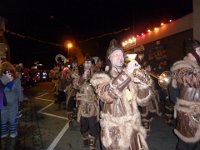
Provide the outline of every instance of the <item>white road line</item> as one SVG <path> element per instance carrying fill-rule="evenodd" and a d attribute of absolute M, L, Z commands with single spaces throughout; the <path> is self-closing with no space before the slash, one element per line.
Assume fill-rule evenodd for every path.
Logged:
<path fill-rule="evenodd" d="M 40 113 L 55 103 L 50 103 L 50 104 L 39 110 L 38 113 Z"/>
<path fill-rule="evenodd" d="M 36 97 L 37 98 L 41 97 L 50 93 L 47 92 L 45 93 L 44 93 Z"/>
<path fill-rule="evenodd" d="M 63 136 L 66 131 L 68 130 L 69 126 L 69 121 L 63 128 L 54 140 L 47 149 L 48 150 L 54 150 L 54 149 L 60 140 Z M 68 120 L 70 120 L 66 117 L 64 117 L 48 113 L 44 112 L 41 111 L 43 111 L 55 103 L 51 103 L 49 104 L 43 108 L 38 111 L 38 113 L 49 116 L 61 119 Z M 41 97 L 48 94 L 49 93 L 45 93 L 41 95 L 34 98 L 36 99 L 45 101 L 52 102 L 53 100 L 46 99 L 42 98 Z"/>
<path fill-rule="evenodd" d="M 39 100 L 51 102 L 55 100 L 46 99 L 38 97 L 34 98 Z"/>
<path fill-rule="evenodd" d="M 54 150 L 54 149 L 62 137 L 69 127 L 69 121 L 60 132 L 51 144 L 47 149 L 48 150 Z"/>
<path fill-rule="evenodd" d="M 61 119 L 68 120 L 70 120 L 66 117 L 64 117 L 56 115 L 49 113 L 43 112 L 39 112 L 39 113 L 49 116 Z"/>

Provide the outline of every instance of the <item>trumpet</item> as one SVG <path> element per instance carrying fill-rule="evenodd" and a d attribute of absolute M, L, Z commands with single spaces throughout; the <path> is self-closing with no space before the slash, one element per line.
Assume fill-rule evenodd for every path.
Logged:
<path fill-rule="evenodd" d="M 150 83 L 151 81 L 151 77 L 149 76 L 151 76 L 157 79 L 158 81 L 159 86 L 164 89 L 167 89 L 169 84 L 170 84 L 172 77 L 171 73 L 169 71 L 165 71 L 160 74 L 161 75 L 155 75 L 154 73 L 147 71 L 144 69 L 138 68 L 140 69 L 135 69 L 133 73 L 133 75 L 138 77 L 141 80 L 147 83 Z M 126 54 L 126 58 L 128 58 L 128 61 L 135 60 L 135 59 L 137 55 L 138 54 Z"/>
<path fill-rule="evenodd" d="M 139 78 L 143 77 L 144 78 L 143 81 L 147 82 L 145 83 L 150 83 L 151 77 L 149 76 L 151 76 L 157 79 L 158 80 L 158 84 L 161 88 L 166 89 L 167 89 L 169 84 L 170 84 L 171 80 L 171 73 L 169 71 L 165 71 L 163 72 L 159 75 L 155 75 L 154 73 L 147 71 L 143 69 L 135 69 L 133 73 L 133 75 L 139 77 Z"/>

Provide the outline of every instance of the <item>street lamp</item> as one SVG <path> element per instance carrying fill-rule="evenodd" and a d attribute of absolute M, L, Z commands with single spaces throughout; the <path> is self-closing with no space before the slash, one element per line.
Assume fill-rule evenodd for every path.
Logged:
<path fill-rule="evenodd" d="M 68 60 L 69 58 L 69 49 L 73 47 L 72 43 L 68 42 L 67 45 L 67 49 L 68 53 L 67 57 L 68 55 Z"/>

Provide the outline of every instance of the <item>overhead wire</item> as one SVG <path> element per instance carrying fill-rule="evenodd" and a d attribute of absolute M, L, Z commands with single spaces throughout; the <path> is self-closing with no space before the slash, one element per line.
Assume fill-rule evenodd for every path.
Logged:
<path fill-rule="evenodd" d="M 5 29 L 5 33 L 19 37 L 25 39 L 27 39 L 38 42 L 39 43 L 51 45 L 51 46 L 64 47 L 64 44 L 60 44 L 46 41 L 42 40 L 26 35 L 21 34 L 13 31 L 8 30 L 10 29 Z M 91 37 L 87 39 L 81 41 L 77 41 L 77 43 L 82 43 L 90 41 L 95 39 L 99 39 L 110 35 L 120 34 L 119 33 L 126 31 L 130 29 L 130 27 L 126 27 L 128 28 L 124 28 L 117 31 L 106 33 L 99 35 Z"/>

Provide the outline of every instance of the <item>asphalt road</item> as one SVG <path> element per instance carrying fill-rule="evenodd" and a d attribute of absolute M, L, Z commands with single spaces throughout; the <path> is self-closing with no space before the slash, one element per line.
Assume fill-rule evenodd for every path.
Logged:
<path fill-rule="evenodd" d="M 81 137 L 79 130 L 79 124 L 75 121 L 69 122 L 66 109 L 62 106 L 59 110 L 58 104 L 54 103 L 55 99 L 53 92 L 53 84 L 50 82 L 41 82 L 36 86 L 25 90 L 25 94 L 29 99 L 23 102 L 23 116 L 19 119 L 18 136 L 16 139 L 5 139 L 2 141 L 3 145 L 3 148 L 6 148 L 10 150 L 65 150 L 87 150 L 88 148 L 84 146 L 82 142 Z M 175 150 L 177 139 L 173 132 L 174 127 L 166 124 L 163 117 L 155 117 L 151 124 L 151 130 L 147 137 L 147 141 L 150 150 Z M 100 145 L 98 140 L 97 143 L 97 150 L 100 150 Z"/>

